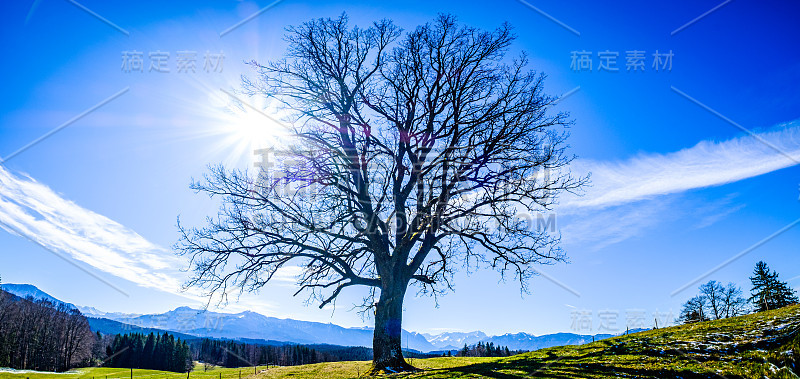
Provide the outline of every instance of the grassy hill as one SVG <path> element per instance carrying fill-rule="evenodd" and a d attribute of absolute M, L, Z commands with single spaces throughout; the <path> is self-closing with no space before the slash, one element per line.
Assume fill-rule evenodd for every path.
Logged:
<path fill-rule="evenodd" d="M 625 377 L 652 378 L 799 378 L 794 373 L 800 371 L 800 304 L 782 309 L 716 321 L 652 330 L 578 346 L 555 347 L 505 358 L 446 358 L 414 359 L 411 363 L 425 371 L 409 374 L 389 375 L 394 378 L 598 378 Z M 325 363 L 291 367 L 259 368 L 257 376 L 253 374 L 253 368 L 242 368 L 242 376 L 253 379 L 294 378 L 361 378 L 369 367 L 369 361 Z M 125 369 L 97 368 L 84 368 L 65 374 L 18 374 L 0 373 L 0 377 L 42 379 L 115 378 L 130 378 L 130 371 Z M 222 378 L 227 379 L 238 378 L 239 369 L 215 368 L 205 373 L 200 365 L 189 377 L 204 379 Z M 146 370 L 134 370 L 134 378 L 185 378 L 187 374 L 177 374 Z"/>
<path fill-rule="evenodd" d="M 422 373 L 392 375 L 401 378 L 599 378 L 623 377 L 650 378 L 799 378 L 793 373 L 800 363 L 800 305 L 787 308 L 721 320 L 652 330 L 578 346 L 569 346 L 549 348 L 505 358 L 436 358 L 413 361 L 414 366 L 426 369 Z M 266 378 L 355 378 L 369 367 L 369 362 L 342 362 L 272 369 L 260 376 Z"/>

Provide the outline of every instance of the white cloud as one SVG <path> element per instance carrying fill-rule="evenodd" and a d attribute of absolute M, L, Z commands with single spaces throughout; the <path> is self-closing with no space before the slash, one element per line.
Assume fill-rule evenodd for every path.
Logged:
<path fill-rule="evenodd" d="M 729 195 L 718 200 L 706 201 L 706 203 L 698 205 L 694 207 L 695 211 L 693 215 L 696 220 L 694 227 L 700 229 L 710 226 L 732 214 L 744 208 L 747 205 L 739 203 L 739 204 L 734 203 L 736 195 Z"/>
<path fill-rule="evenodd" d="M 286 285 L 294 285 L 297 281 L 298 277 L 302 274 L 304 268 L 297 266 L 281 266 L 272 277 L 272 281 Z"/>
<path fill-rule="evenodd" d="M 110 219 L 86 209 L 64 198 L 46 186 L 27 176 L 17 176 L 0 165 L 0 227 L 13 234 L 20 235 L 56 253 L 92 266 L 99 270 L 146 287 L 159 289 L 170 293 L 181 294 L 179 268 L 183 263 L 169 251 L 150 242 L 133 231 Z"/>
<path fill-rule="evenodd" d="M 563 240 L 566 244 L 574 246 L 586 246 L 593 250 L 597 250 L 626 240 L 654 227 L 661 222 L 668 221 L 677 216 L 674 210 L 675 200 L 669 198 L 656 201 L 646 201 L 609 207 L 600 211 L 588 210 L 583 210 L 570 215 L 559 221 L 562 226 L 560 229 Z"/>
<path fill-rule="evenodd" d="M 576 160 L 571 168 L 578 173 L 591 173 L 592 184 L 583 196 L 568 196 L 563 199 L 558 210 L 567 212 L 576 208 L 602 208 L 689 190 L 720 185 L 753 177 L 795 165 L 800 161 L 800 119 L 776 127 L 769 132 L 759 133 L 756 137 L 746 136 L 720 142 L 703 141 L 694 146 L 677 152 L 665 154 L 644 154 L 621 162 L 604 162 L 584 160 Z"/>
<path fill-rule="evenodd" d="M 800 160 L 800 119 L 752 136 L 746 136 L 720 142 L 703 141 L 692 147 L 668 154 L 644 154 L 619 162 L 606 162 L 576 160 L 571 169 L 580 174 L 592 173 L 592 185 L 586 189 L 583 196 L 566 195 L 556 209 L 564 242 L 570 245 L 583 245 L 595 250 L 635 237 L 661 223 L 692 216 L 695 229 L 708 227 L 745 206 L 734 202 L 735 196 L 730 195 L 721 199 L 692 200 L 680 195 L 689 190 L 721 185 L 761 175 L 798 164 L 789 157 Z"/>

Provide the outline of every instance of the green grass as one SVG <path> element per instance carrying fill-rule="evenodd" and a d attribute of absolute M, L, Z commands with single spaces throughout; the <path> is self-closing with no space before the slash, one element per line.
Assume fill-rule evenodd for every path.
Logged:
<path fill-rule="evenodd" d="M 800 305 L 783 309 L 709 322 L 658 329 L 600 341 L 584 345 L 555 347 L 505 358 L 436 358 L 412 361 L 415 366 L 424 370 L 418 373 L 389 375 L 394 378 L 602 378 L 626 377 L 641 378 L 797 378 L 793 371 L 800 361 Z M 356 378 L 368 369 L 370 362 L 342 362 L 290 367 L 274 368 L 259 376 L 265 379 L 280 378 Z"/>
<path fill-rule="evenodd" d="M 6 378 L 23 379 L 27 378 L 34 379 L 123 379 L 130 379 L 132 370 L 123 368 L 88 367 L 71 370 L 65 373 L 45 373 L 41 372 L 31 373 L 8 373 L 0 372 L 0 378 Z M 239 375 L 240 369 L 213 367 L 206 371 L 202 365 L 198 364 L 190 374 L 190 378 L 205 379 L 219 379 L 221 374 L 222 379 L 238 379 Z M 134 379 L 160 379 L 164 378 L 175 379 L 187 378 L 187 373 L 178 373 L 154 370 L 134 369 L 133 374 Z M 253 367 L 246 368 L 241 368 L 241 378 L 248 377 L 252 379 L 254 376 Z M 265 370 L 267 366 L 261 366 L 256 369 L 259 371 Z"/>
<path fill-rule="evenodd" d="M 415 359 L 410 362 L 424 371 L 414 373 L 387 375 L 387 377 L 402 379 L 421 378 L 605 378 L 620 377 L 653 378 L 799 378 L 791 371 L 798 371 L 800 363 L 800 304 L 782 309 L 715 321 L 658 329 L 600 341 L 584 345 L 555 347 L 505 358 L 445 358 Z M 252 379 L 301 379 L 324 378 L 339 379 L 364 377 L 370 366 L 370 361 L 325 363 L 288 367 L 261 368 L 255 377 L 251 368 L 242 368 L 242 377 Z M 130 378 L 130 370 L 105 368 L 84 368 L 65 374 L 0 374 L 0 378 L 62 379 L 85 378 Z M 214 368 L 206 373 L 200 365 L 189 377 L 201 379 L 223 378 L 228 379 L 238 378 L 239 369 Z M 134 370 L 134 378 L 185 378 L 187 374 L 179 374 L 148 370 Z"/>

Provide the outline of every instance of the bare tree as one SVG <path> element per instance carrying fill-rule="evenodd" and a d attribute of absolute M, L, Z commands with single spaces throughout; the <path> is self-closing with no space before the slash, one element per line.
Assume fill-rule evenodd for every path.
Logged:
<path fill-rule="evenodd" d="M 505 57 L 514 37 L 508 24 L 490 32 L 458 25 L 452 16 L 444 16 L 404 34 L 388 20 L 380 21 L 367 28 L 350 28 L 345 15 L 335 19 L 313 20 L 287 30 L 288 51 L 285 59 L 265 64 L 252 63 L 259 76 L 256 80 L 244 79 L 244 93 L 276 99 L 291 116 L 284 121 L 293 136 L 273 163 L 279 163 L 256 174 L 214 166 L 203 182 L 193 182 L 193 189 L 224 199 L 219 215 L 202 228 L 181 228 L 182 238 L 175 247 L 193 261 L 194 275 L 187 285 L 204 287 L 211 296 L 224 294 L 230 286 L 252 291 L 266 284 L 281 267 L 298 263 L 302 268 L 298 293 L 305 291 L 323 307 L 333 302 L 345 287 L 366 286 L 369 290 L 363 306 L 375 312 L 373 371 L 411 370 L 401 352 L 402 301 L 410 284 L 418 285 L 422 293 L 437 295 L 450 289 L 455 268 L 485 264 L 518 281 L 524 290 L 536 264 L 551 264 L 566 259 L 555 236 L 533 227 L 520 213 L 535 214 L 549 209 L 560 192 L 577 190 L 586 178 L 573 178 L 566 169 L 572 157 L 565 153 L 567 115 L 548 111 L 557 99 L 542 94 L 543 75 L 528 70 L 525 55 L 512 59 Z"/>
<path fill-rule="evenodd" d="M 710 320 L 704 310 L 707 305 L 707 297 L 699 295 L 690 299 L 682 305 L 682 309 L 679 316 L 678 321 L 684 323 L 689 323 L 700 322 Z"/>
<path fill-rule="evenodd" d="M 714 280 L 711 280 L 699 287 L 700 294 L 706 299 L 708 310 L 707 314 L 709 318 L 716 320 L 720 319 L 725 315 L 724 295 L 726 288 L 720 283 Z"/>
<path fill-rule="evenodd" d="M 748 313 L 748 301 L 743 297 L 741 288 L 740 288 L 733 283 L 728 283 L 722 294 L 722 303 L 724 311 L 724 317 L 734 317 Z"/>
<path fill-rule="evenodd" d="M 63 303 L 56 304 L 47 300 L 36 300 L 32 297 L 22 299 L 0 290 L 0 366 L 21 369 L 60 371 L 69 369 L 87 361 L 91 355 L 91 347 L 94 342 L 94 336 L 85 317 L 78 311 Z"/>
<path fill-rule="evenodd" d="M 62 303 L 57 308 L 63 318 L 62 324 L 63 328 L 62 334 L 63 346 L 62 350 L 64 367 L 72 367 L 91 355 L 91 350 L 96 337 L 91 331 L 90 327 L 87 320 L 77 309 L 71 308 Z"/>
<path fill-rule="evenodd" d="M 741 289 L 733 283 L 729 283 L 726 285 L 714 280 L 712 280 L 699 287 L 700 295 L 693 298 L 685 303 L 681 318 L 685 322 L 689 322 L 711 320 L 718 320 L 724 318 L 737 316 L 746 313 L 747 309 L 747 300 L 743 298 Z"/>

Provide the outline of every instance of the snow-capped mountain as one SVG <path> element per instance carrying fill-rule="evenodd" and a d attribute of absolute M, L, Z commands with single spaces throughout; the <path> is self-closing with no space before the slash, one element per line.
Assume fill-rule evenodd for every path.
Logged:
<path fill-rule="evenodd" d="M 570 345 L 578 345 L 588 343 L 597 340 L 613 337 L 615 335 L 608 334 L 586 335 L 582 335 L 571 333 L 559 333 L 537 336 L 526 333 L 517 333 L 513 334 L 510 333 L 492 337 L 482 342 L 492 342 L 496 345 L 506 346 L 512 350 L 536 350 L 548 347 Z"/>
<path fill-rule="evenodd" d="M 71 308 L 77 308 L 75 305 L 61 301 L 39 289 L 35 286 L 28 284 L 9 284 L 0 284 L 0 289 L 24 299 L 31 297 L 36 300 L 46 300 L 56 304 L 64 304 Z"/>
<path fill-rule="evenodd" d="M 473 345 L 488 338 L 486 334 L 480 331 L 475 331 L 471 332 L 447 332 L 436 335 L 426 335 L 427 339 L 436 349 L 443 350 L 450 350 L 459 349 L 465 345 Z"/>
<path fill-rule="evenodd" d="M 428 341 L 435 346 L 437 350 L 457 350 L 462 349 L 465 344 L 471 346 L 479 342 L 486 343 L 492 342 L 495 345 L 505 346 L 512 350 L 535 350 L 543 348 L 557 346 L 582 344 L 602 339 L 609 338 L 615 336 L 610 334 L 584 335 L 569 333 L 557 333 L 538 336 L 522 332 L 521 333 L 507 334 L 496 336 L 487 336 L 485 333 L 478 331 L 466 333 L 458 332 L 448 332 L 435 335 L 426 335 Z"/>
<path fill-rule="evenodd" d="M 115 325 L 131 325 L 149 330 L 162 330 L 200 337 L 219 338 L 239 340 L 266 340 L 305 344 L 328 344 L 346 346 L 372 346 L 372 327 L 345 328 L 334 324 L 275 318 L 249 311 L 233 314 L 182 307 L 161 314 L 132 314 L 104 312 L 93 307 L 76 306 L 84 315 L 94 318 L 92 325 L 103 325 L 114 322 L 121 323 Z M 610 334 L 584 335 L 569 333 L 560 333 L 538 336 L 526 333 L 505 334 L 498 336 L 488 336 L 482 331 L 466 332 L 447 332 L 434 335 L 411 332 L 403 330 L 403 341 L 404 347 L 424 352 L 462 349 L 464 345 L 473 345 L 479 342 L 486 343 L 490 342 L 514 350 L 535 350 L 548 347 L 586 343 L 614 336 Z M 23 298 L 30 297 L 75 306 L 57 299 L 29 284 L 3 284 L 1 289 Z"/>
<path fill-rule="evenodd" d="M 77 306 L 81 313 L 88 317 L 101 318 L 105 318 L 115 320 L 119 318 L 131 318 L 141 316 L 142 314 L 129 313 L 117 312 L 105 312 L 93 307 L 87 306 Z"/>
<path fill-rule="evenodd" d="M 275 318 L 249 311 L 233 314 L 181 307 L 174 310 L 160 314 L 125 316 L 106 314 L 105 318 L 139 327 L 166 330 L 205 337 L 232 339 L 256 339 L 291 342 L 305 344 L 328 344 L 348 346 L 359 346 L 372 347 L 372 328 L 345 328 L 334 324 Z M 403 330 L 404 347 L 421 351 L 435 350 L 434 346 L 420 334 Z"/>

